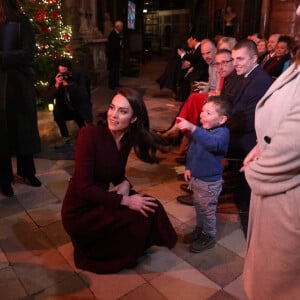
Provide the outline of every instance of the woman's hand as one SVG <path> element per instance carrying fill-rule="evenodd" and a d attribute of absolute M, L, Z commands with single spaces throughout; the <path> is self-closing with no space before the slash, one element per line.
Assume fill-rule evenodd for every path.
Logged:
<path fill-rule="evenodd" d="M 140 194 L 133 194 L 135 195 L 127 196 L 123 196 L 123 198 L 121 202 L 121 204 L 127 206 L 132 210 L 138 211 L 139 212 L 146 217 L 148 217 L 148 213 L 154 213 L 155 209 L 158 205 L 155 199 L 151 197 L 147 196 L 144 196 Z"/>
<path fill-rule="evenodd" d="M 183 118 L 179 117 L 176 117 L 176 125 L 178 129 L 183 130 L 187 130 L 191 132 L 193 132 L 196 128 L 196 126 Z"/>
<path fill-rule="evenodd" d="M 258 144 L 256 144 L 249 153 L 248 153 L 243 162 L 243 166 L 240 170 L 240 172 L 244 172 L 246 168 L 249 164 L 251 162 L 257 158 L 260 154 L 260 152 Z"/>
<path fill-rule="evenodd" d="M 126 180 L 124 180 L 124 181 L 110 189 L 110 191 L 114 191 L 118 194 L 120 194 L 124 196 L 128 196 L 129 195 L 130 187 L 130 183 Z"/>

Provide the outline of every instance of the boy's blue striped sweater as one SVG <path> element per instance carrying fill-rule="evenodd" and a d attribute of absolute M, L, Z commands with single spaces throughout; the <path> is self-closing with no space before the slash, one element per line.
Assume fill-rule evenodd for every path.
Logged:
<path fill-rule="evenodd" d="M 229 143 L 229 130 L 226 126 L 222 126 L 207 130 L 201 127 L 197 126 L 195 130 L 190 137 L 190 142 L 186 162 L 186 169 L 191 171 L 191 176 L 207 182 L 213 182 L 218 180 L 222 178 L 223 167 L 221 164 L 222 159 L 223 159 L 227 152 Z"/>

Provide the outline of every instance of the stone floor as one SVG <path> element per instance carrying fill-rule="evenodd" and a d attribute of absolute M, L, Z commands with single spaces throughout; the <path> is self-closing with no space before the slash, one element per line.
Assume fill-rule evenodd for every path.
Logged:
<path fill-rule="evenodd" d="M 42 152 L 36 156 L 37 175 L 44 184 L 39 188 L 34 188 L 24 184 L 16 177 L 13 185 L 15 193 L 14 198 L 6 198 L 0 193 L 0 298 L 5 300 L 26 299 L 48 300 L 55 299 L 143 300 L 197 300 L 207 299 L 216 300 L 247 299 L 243 290 L 241 277 L 243 268 L 246 244 L 235 205 L 229 202 L 220 203 L 218 207 L 217 220 L 218 233 L 215 247 L 198 254 L 189 253 L 187 246 L 182 243 L 182 235 L 190 231 L 195 224 L 195 213 L 193 207 L 180 204 L 176 201 L 176 197 L 181 194 L 180 183 L 177 176 L 178 166 L 175 161 L 177 147 L 167 154 L 160 154 L 162 160 L 159 165 L 142 164 L 132 153 L 129 159 L 127 174 L 136 190 L 152 195 L 161 200 L 179 236 L 179 241 L 173 250 L 153 246 L 142 259 L 137 268 L 110 275 L 99 275 L 77 269 L 74 265 L 72 245 L 62 226 L 60 212 L 61 205 L 69 179 L 72 174 L 74 165 L 74 147 L 78 130 L 72 121 L 68 123 L 72 136 L 72 144 L 63 151 L 56 151 L 53 147 L 59 136 L 50 111 L 39 112 L 39 127 L 42 140 Z M 144 99 L 149 111 L 151 128 L 156 129 L 167 128 L 176 114 L 181 104 L 173 99 L 169 91 L 160 91 L 155 80 L 165 67 L 165 61 L 161 59 L 152 59 L 142 65 L 139 77 L 122 77 L 121 84 L 137 88 L 144 92 Z M 113 94 L 104 83 L 92 91 L 94 116 L 105 110 Z"/>

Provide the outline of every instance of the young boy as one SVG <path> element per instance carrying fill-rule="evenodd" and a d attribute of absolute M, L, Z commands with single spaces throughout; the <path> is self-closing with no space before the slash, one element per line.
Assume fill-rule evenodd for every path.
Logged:
<path fill-rule="evenodd" d="M 197 224 L 193 232 L 184 237 L 184 243 L 191 243 L 190 252 L 200 252 L 205 249 L 211 248 L 215 245 L 216 225 L 216 209 L 219 195 L 222 189 L 222 173 L 223 169 L 221 162 L 226 154 L 229 142 L 229 131 L 225 124 L 229 117 L 231 112 L 231 106 L 229 102 L 224 100 L 218 96 L 210 96 L 207 99 L 200 114 L 200 120 L 201 126 L 197 126 L 182 118 L 177 118 L 177 125 L 180 130 L 189 130 L 191 134 L 191 139 L 188 150 L 186 162 L 185 179 L 189 184 L 193 192 L 193 200 L 196 212 L 196 216 Z"/>

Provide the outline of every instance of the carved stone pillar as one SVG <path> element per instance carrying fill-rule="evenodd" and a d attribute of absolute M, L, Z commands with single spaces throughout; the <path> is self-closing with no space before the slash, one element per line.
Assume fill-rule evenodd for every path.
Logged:
<path fill-rule="evenodd" d="M 83 0 L 79 1 L 75 0 L 65 0 L 66 14 L 66 22 L 72 26 L 72 38 L 71 43 L 74 50 L 78 52 L 80 56 L 80 61 L 79 68 L 90 76 L 94 86 L 107 76 L 106 55 L 106 45 L 107 39 L 103 37 L 103 35 L 96 25 L 97 23 L 97 0 Z"/>
<path fill-rule="evenodd" d="M 265 37 L 269 35 L 269 24 L 271 5 L 271 0 L 262 0 L 261 11 L 260 30 L 260 34 Z"/>
<path fill-rule="evenodd" d="M 78 1 L 74 0 L 65 0 L 64 3 L 64 20 L 67 24 L 71 26 L 72 30 L 72 36 L 75 37 L 78 35 L 80 23 L 79 25 L 79 10 L 80 4 Z"/>

